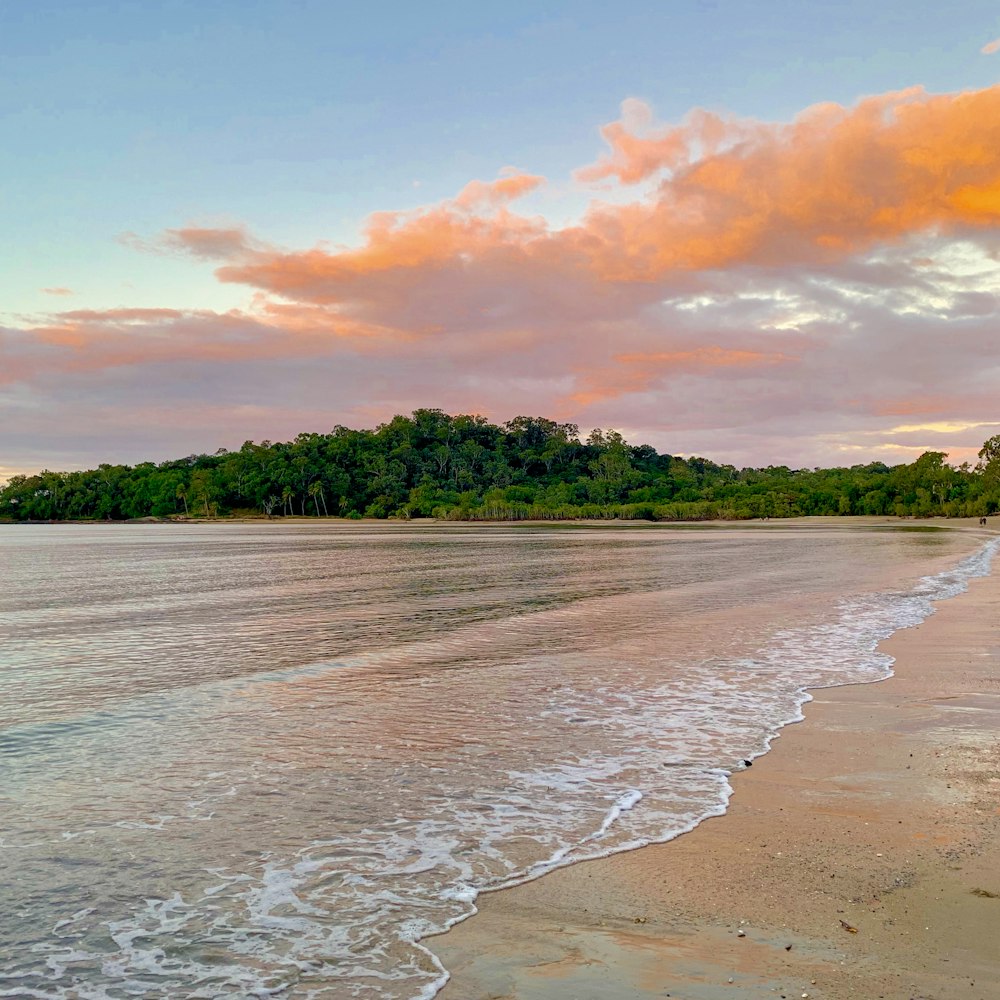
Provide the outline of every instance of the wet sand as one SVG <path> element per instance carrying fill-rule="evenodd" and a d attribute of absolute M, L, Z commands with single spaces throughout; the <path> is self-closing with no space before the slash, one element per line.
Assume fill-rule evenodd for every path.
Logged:
<path fill-rule="evenodd" d="M 556 871 L 532 883 L 479 897 L 480 913 L 444 935 L 425 941 L 453 974 L 440 1000 L 606 1000 L 766 998 L 925 1000 L 1000 1000 L 1000 566 L 991 577 L 972 581 L 968 593 L 945 603 L 923 625 L 897 633 L 881 647 L 896 658 L 896 677 L 882 683 L 816 691 L 804 723 L 786 728 L 770 753 L 732 778 L 735 792 L 728 812 L 675 841 Z"/>

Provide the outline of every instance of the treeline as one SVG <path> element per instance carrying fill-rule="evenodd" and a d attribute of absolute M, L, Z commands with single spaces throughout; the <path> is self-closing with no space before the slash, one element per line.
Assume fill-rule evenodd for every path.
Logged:
<path fill-rule="evenodd" d="M 366 431 L 337 426 L 329 434 L 303 433 L 290 442 L 247 442 L 238 450 L 133 466 L 103 464 L 94 470 L 13 477 L 0 491 L 0 517 L 22 520 L 127 519 L 145 517 L 211 517 L 231 515 L 376 517 L 387 518 L 431 517 L 458 520 L 613 518 L 659 520 L 744 519 L 813 515 L 982 516 L 1000 511 L 1000 435 L 985 443 L 977 467 L 946 465 L 944 452 L 926 452 L 912 464 L 890 467 L 878 462 L 846 468 L 795 470 L 783 466 L 746 469 L 660 453 L 648 445 L 629 445 L 618 432 L 596 429 L 583 441 L 576 425 L 534 417 L 518 417 L 500 426 L 474 415 L 450 416 L 437 409 L 421 409 Z"/>

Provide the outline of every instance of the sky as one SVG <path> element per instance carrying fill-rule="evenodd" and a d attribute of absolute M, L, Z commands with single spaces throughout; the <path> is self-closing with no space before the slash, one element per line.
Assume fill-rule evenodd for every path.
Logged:
<path fill-rule="evenodd" d="M 15 474 L 172 458 L 337 426 L 370 427 L 422 406 L 504 420 L 523 413 L 621 431 L 630 442 L 742 466 L 898 464 L 935 449 L 960 464 L 1000 429 L 1000 15 L 996 3 L 933 4 L 764 0 L 602 3 L 340 2 L 336 0 L 0 1 L 0 480 Z"/>

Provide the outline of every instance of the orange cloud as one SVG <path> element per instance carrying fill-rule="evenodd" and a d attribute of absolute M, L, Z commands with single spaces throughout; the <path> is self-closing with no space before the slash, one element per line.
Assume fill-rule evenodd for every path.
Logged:
<path fill-rule="evenodd" d="M 988 43 L 981 48 L 981 53 L 987 55 L 991 55 L 1000 51 L 1000 37 Z"/>
<path fill-rule="evenodd" d="M 670 143 L 662 159 L 655 155 L 662 138 L 644 141 L 633 152 L 619 135 L 611 158 L 596 170 L 614 170 L 620 178 L 643 179 L 685 164 L 661 182 L 652 198 L 624 206 L 595 205 L 583 226 L 599 243 L 595 253 L 602 275 L 618 280 L 657 280 L 673 270 L 710 269 L 748 263 L 772 265 L 830 261 L 921 231 L 993 226 L 1000 222 L 1000 86 L 973 92 L 931 97 L 918 88 L 864 99 L 851 109 L 828 103 L 809 108 L 787 126 L 739 122 L 726 126 L 721 139 L 713 121 L 709 139 L 722 150 L 687 161 Z"/>
<path fill-rule="evenodd" d="M 116 308 L 118 309 L 96 310 L 90 309 L 65 311 L 59 314 L 60 319 L 77 323 L 99 322 L 105 324 L 123 325 L 136 323 L 143 324 L 163 320 L 172 320 L 181 318 L 184 314 L 181 310 L 167 308 Z"/>
<path fill-rule="evenodd" d="M 520 173 L 513 168 L 505 168 L 498 179 L 491 182 L 473 181 L 466 185 L 454 200 L 454 205 L 459 208 L 471 210 L 481 207 L 490 207 L 495 208 L 510 201 L 517 199 L 541 186 L 544 182 L 544 177 Z"/>
<path fill-rule="evenodd" d="M 353 291 L 365 297 L 364 286 L 373 274 L 393 277 L 378 293 L 386 302 L 404 299 L 430 270 L 452 269 L 456 279 L 469 264 L 502 263 L 501 258 L 519 257 L 524 264 L 526 246 L 545 231 L 544 222 L 516 216 L 503 207 L 487 216 L 469 213 L 467 208 L 482 195 L 477 192 L 458 201 L 417 213 L 377 213 L 369 219 L 364 247 L 332 253 L 318 248 L 299 252 L 263 254 L 250 261 L 221 267 L 216 272 L 221 281 L 247 284 L 290 298 L 322 303 L 350 301 Z"/>
<path fill-rule="evenodd" d="M 59 287 L 47 287 L 40 289 L 44 294 L 59 297 L 71 296 L 76 293 L 71 289 L 66 287 L 57 286 Z"/>
<path fill-rule="evenodd" d="M 961 411 L 961 401 L 955 397 L 921 393 L 912 397 L 879 402 L 872 407 L 872 412 L 880 416 L 933 417 L 941 417 Z"/>
<path fill-rule="evenodd" d="M 560 227 L 516 209 L 515 199 L 540 189 L 543 178 L 509 169 L 492 181 L 471 181 L 452 199 L 408 211 L 375 213 L 355 247 L 284 250 L 261 243 L 241 227 L 184 226 L 140 247 L 213 261 L 218 278 L 253 290 L 247 308 L 223 314 L 166 309 L 71 310 L 48 316 L 27 329 L 0 329 L 0 383 L 23 383 L 9 398 L 74 399 L 89 390 L 97 406 L 117 390 L 130 408 L 156 387 L 164 401 L 191 397 L 190 373 L 212 364 L 213 387 L 226 385 L 230 400 L 286 397 L 312 414 L 330 408 L 331 422 L 369 406 L 375 419 L 422 404 L 507 417 L 512 412 L 558 412 L 573 421 L 584 406 L 595 422 L 639 428 L 683 423 L 686 448 L 728 450 L 734 438 L 773 434 L 773 454 L 785 454 L 791 421 L 803 440 L 845 420 L 868 428 L 895 412 L 982 419 L 996 410 L 994 260 L 979 233 L 994 236 L 1000 226 L 1000 86 L 936 97 L 917 89 L 867 98 L 852 107 L 818 104 L 783 126 L 695 111 L 677 126 L 657 127 L 646 104 L 626 101 L 621 120 L 604 128 L 609 154 L 577 175 L 604 185 L 638 185 L 629 204 L 596 199 L 577 223 Z M 47 406 L 31 404 L 19 420 L 49 419 Z"/>
<path fill-rule="evenodd" d="M 246 235 L 235 231 L 176 230 L 171 237 L 203 256 L 232 249 L 229 261 L 216 272 L 221 280 L 246 284 L 294 300 L 337 305 L 359 317 L 370 310 L 384 323 L 392 311 L 414 323 L 413 304 L 435 276 L 452 287 L 503 278 L 508 281 L 597 286 L 679 280 L 680 274 L 750 264 L 770 266 L 829 263 L 915 233 L 983 228 L 1000 224 L 1000 86 L 934 97 L 917 88 L 867 98 L 850 108 L 828 103 L 810 107 L 788 125 L 729 119 L 697 110 L 679 127 L 651 132 L 638 101 L 626 108 L 627 118 L 604 128 L 612 154 L 581 173 L 590 179 L 659 180 L 655 191 L 625 206 L 596 200 L 579 224 L 559 229 L 513 212 L 507 202 L 538 187 L 542 178 L 510 171 L 494 182 L 471 182 L 455 199 L 411 212 L 380 212 L 370 218 L 361 247 L 341 250 L 314 249 L 292 252 L 258 249 L 248 255 Z"/>

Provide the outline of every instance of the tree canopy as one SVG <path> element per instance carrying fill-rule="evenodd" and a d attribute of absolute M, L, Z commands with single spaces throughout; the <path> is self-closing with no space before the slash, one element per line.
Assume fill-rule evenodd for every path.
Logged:
<path fill-rule="evenodd" d="M 985 442 L 976 468 L 948 466 L 944 452 L 926 452 L 911 464 L 890 467 L 878 462 L 846 468 L 794 470 L 784 466 L 740 469 L 704 459 L 663 454 L 648 445 L 630 445 L 617 431 L 595 429 L 582 441 L 577 425 L 521 415 L 499 426 L 478 415 L 451 416 L 438 409 L 420 409 L 365 431 L 336 426 L 328 433 L 301 433 L 291 442 L 248 441 L 238 450 L 196 455 L 157 464 L 100 465 L 97 469 L 13 477 L 0 491 L 0 517 L 18 520 L 129 519 L 143 517 L 207 517 L 257 514 L 270 516 L 431 517 L 459 520 L 609 518 L 661 520 L 734 519 L 805 515 L 982 516 L 1000 511 L 1000 436 Z"/>

